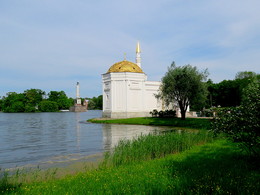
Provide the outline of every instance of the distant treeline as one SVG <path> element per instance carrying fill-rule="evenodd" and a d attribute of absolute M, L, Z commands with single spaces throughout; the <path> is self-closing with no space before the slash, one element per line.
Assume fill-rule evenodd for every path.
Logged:
<path fill-rule="evenodd" d="M 27 90 L 26 90 L 22 93 L 10 92 L 8 93 L 0 99 L 0 111 L 11 113 L 14 112 L 56 112 L 60 110 L 66 110 L 73 106 L 75 101 L 73 98 L 68 98 L 65 92 L 63 91 L 51 91 L 47 93 L 39 89 L 29 89 Z M 89 101 L 89 109 L 102 109 L 102 96 L 101 99 L 101 106 L 99 102 L 100 96 L 97 98 L 95 97 L 91 98 L 87 98 Z"/>
<path fill-rule="evenodd" d="M 209 108 L 213 106 L 216 107 L 220 106 L 223 107 L 233 107 L 240 106 L 243 96 L 242 98 L 242 93 L 243 91 L 253 79 L 258 79 L 256 80 L 260 81 L 260 75 L 253 72 L 246 71 L 244 72 L 238 72 L 234 80 L 224 80 L 219 83 L 214 83 L 210 80 L 207 82 L 208 86 L 208 90 L 207 105 L 204 107 Z"/>

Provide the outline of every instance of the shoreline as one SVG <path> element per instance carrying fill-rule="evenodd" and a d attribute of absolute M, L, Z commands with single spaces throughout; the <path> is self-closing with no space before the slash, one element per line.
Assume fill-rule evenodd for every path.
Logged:
<path fill-rule="evenodd" d="M 25 174 L 24 177 L 28 177 L 33 174 L 37 173 L 39 178 L 37 179 L 44 179 L 44 177 L 52 172 L 55 172 L 55 178 L 59 178 L 63 177 L 67 175 L 73 175 L 83 171 L 91 170 L 97 168 L 98 168 L 99 164 L 102 162 L 104 155 L 103 153 L 98 153 L 89 155 L 76 159 L 71 159 L 63 161 L 45 161 L 35 164 L 27 164 L 23 166 L 15 167 L 11 168 L 1 169 L 1 172 L 7 172 L 9 176 L 13 176 L 17 174 L 17 173 L 21 174 Z"/>

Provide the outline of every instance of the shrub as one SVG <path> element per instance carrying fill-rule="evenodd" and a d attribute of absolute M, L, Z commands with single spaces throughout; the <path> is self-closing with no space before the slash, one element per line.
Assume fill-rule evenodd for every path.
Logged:
<path fill-rule="evenodd" d="M 243 98 L 242 105 L 238 107 L 219 109 L 213 123 L 213 129 L 216 134 L 223 132 L 233 141 L 239 143 L 239 145 L 249 153 L 259 158 L 260 150 L 260 100 L 260 96 L 259 81 L 254 81 L 243 91 L 244 95 Z"/>
<path fill-rule="evenodd" d="M 58 104 L 56 102 L 47 100 L 45 100 L 39 103 L 39 111 L 44 112 L 54 112 L 58 111 Z"/>
<path fill-rule="evenodd" d="M 162 110 L 158 112 L 155 108 L 154 110 L 149 113 L 153 116 L 152 117 L 167 118 L 172 118 L 176 117 L 176 111 L 174 110 L 166 110 L 164 111 Z"/>
<path fill-rule="evenodd" d="M 153 116 L 151 117 L 157 117 L 158 116 L 158 112 L 155 108 L 154 110 L 149 113 Z"/>

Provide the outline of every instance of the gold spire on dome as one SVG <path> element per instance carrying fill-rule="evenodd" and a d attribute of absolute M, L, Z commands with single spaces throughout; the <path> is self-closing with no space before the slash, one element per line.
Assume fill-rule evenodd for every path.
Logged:
<path fill-rule="evenodd" d="M 115 63 L 115 64 L 111 66 L 107 72 L 107 73 L 118 72 L 126 72 L 139 73 L 143 73 L 142 69 L 136 64 L 132 62 L 125 60 L 123 60 L 123 61 Z"/>
<path fill-rule="evenodd" d="M 136 48 L 136 53 L 141 53 L 140 44 L 138 40 Z"/>

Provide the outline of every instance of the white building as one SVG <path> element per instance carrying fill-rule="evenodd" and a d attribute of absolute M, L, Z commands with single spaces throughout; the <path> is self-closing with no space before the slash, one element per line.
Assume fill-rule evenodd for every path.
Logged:
<path fill-rule="evenodd" d="M 136 54 L 136 63 L 125 60 L 116 63 L 110 67 L 106 73 L 102 75 L 103 87 L 103 117 L 114 118 L 122 118 L 139 117 L 150 116 L 149 112 L 153 110 L 153 109 L 162 110 L 162 102 L 154 97 L 158 92 L 161 82 L 155 81 L 147 81 L 147 76 L 141 68 L 141 52 L 139 43 L 137 43 Z"/>

